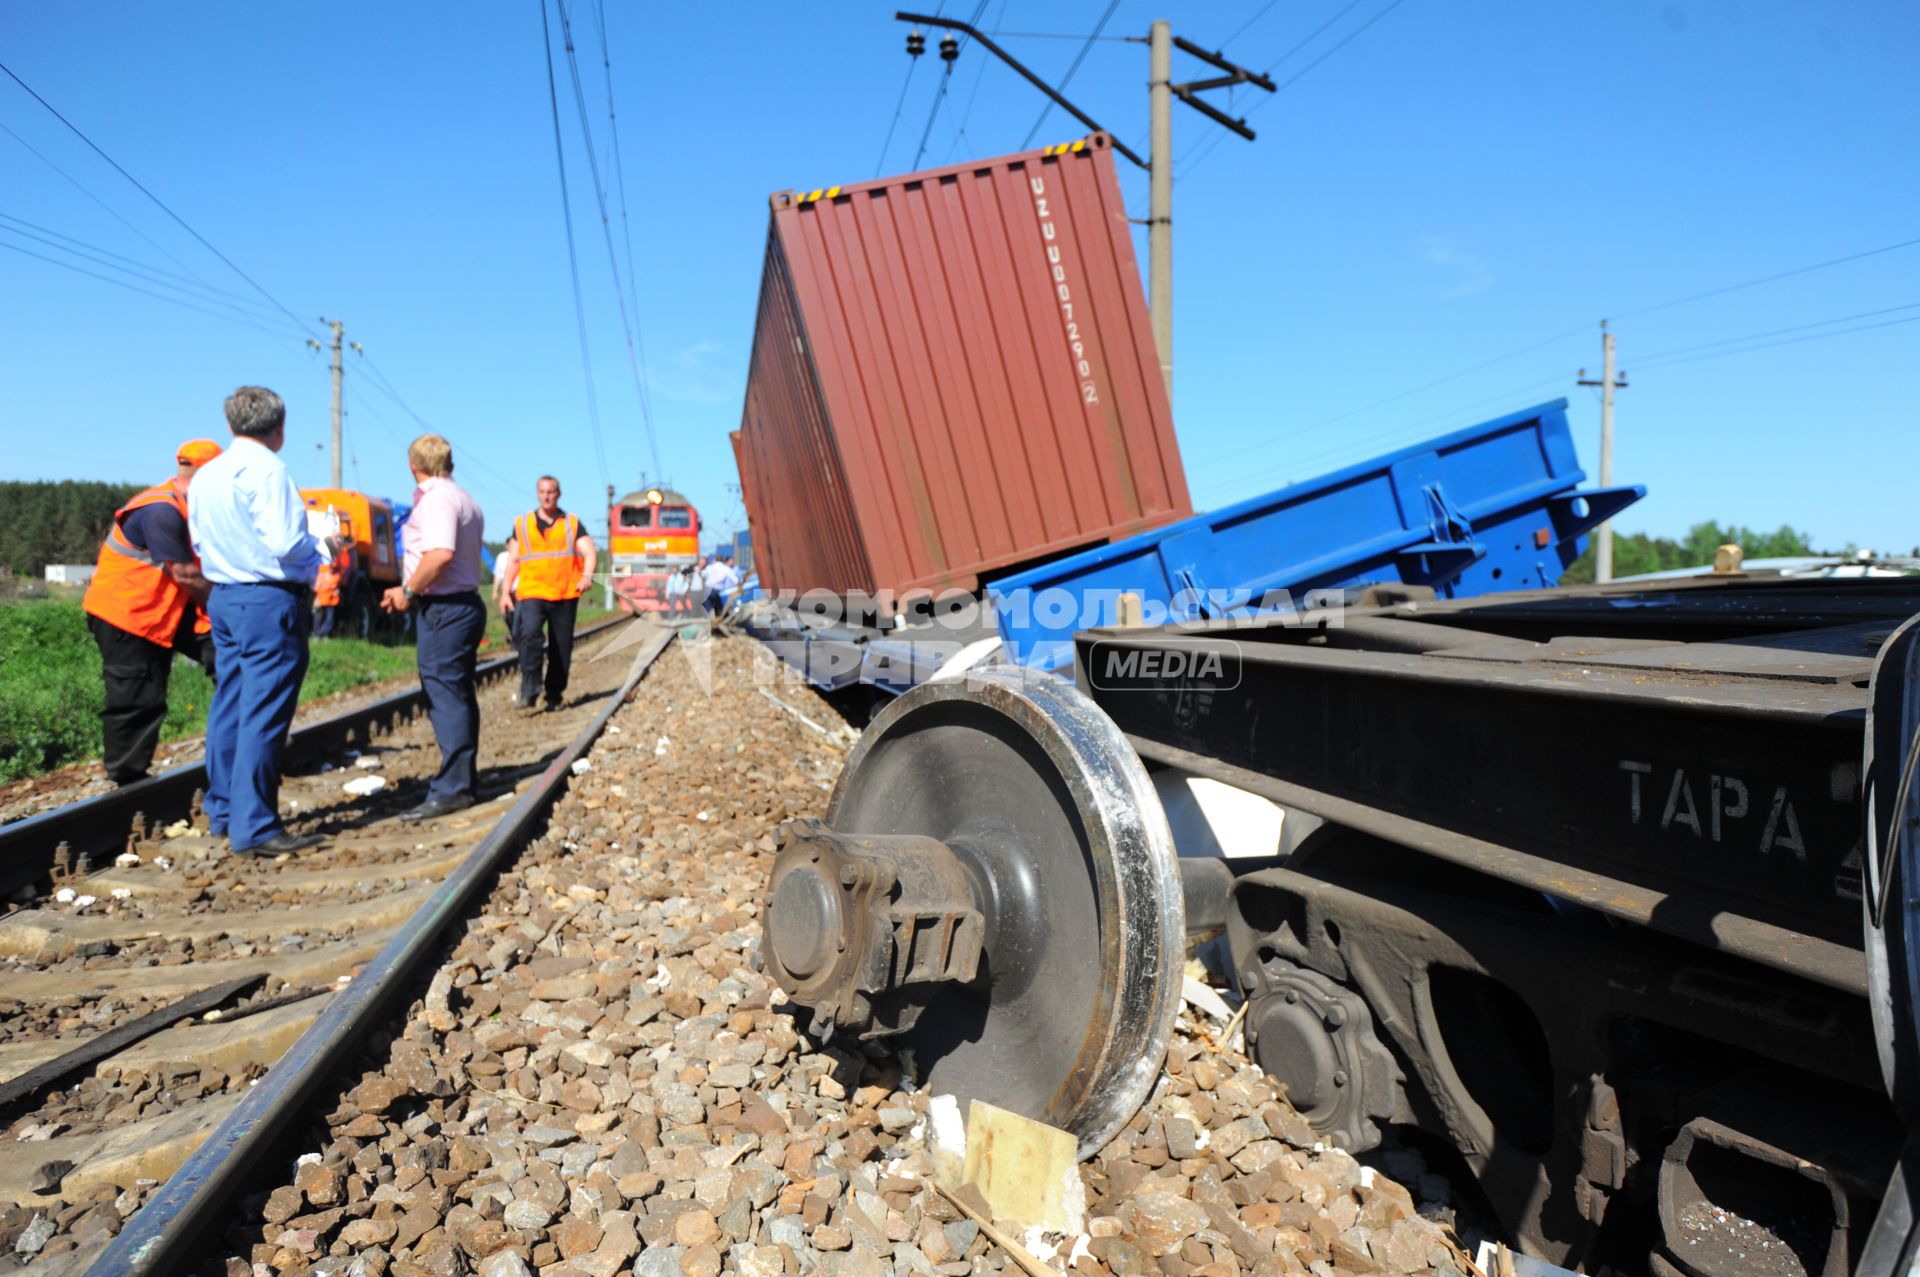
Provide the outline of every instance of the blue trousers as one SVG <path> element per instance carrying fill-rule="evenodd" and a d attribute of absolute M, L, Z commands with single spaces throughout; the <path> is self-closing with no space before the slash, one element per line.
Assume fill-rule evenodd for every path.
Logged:
<path fill-rule="evenodd" d="M 477 591 L 457 594 L 421 597 L 415 600 L 417 664 L 429 717 L 443 761 L 426 795 L 430 802 L 477 798 L 477 753 L 479 718 L 476 688 L 477 648 L 487 622 L 486 609 Z"/>
<path fill-rule="evenodd" d="M 206 753 L 209 786 L 203 802 L 214 834 L 226 833 L 234 850 L 247 850 L 285 831 L 277 810 L 281 768 L 288 731 L 294 718 L 298 692 L 308 665 L 309 609 L 304 591 L 270 584 L 215 585 L 208 605 L 219 679 L 210 709 Z"/>

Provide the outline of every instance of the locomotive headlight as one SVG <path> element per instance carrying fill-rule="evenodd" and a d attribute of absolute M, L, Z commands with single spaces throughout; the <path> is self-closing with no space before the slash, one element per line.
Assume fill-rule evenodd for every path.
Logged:
<path fill-rule="evenodd" d="M 664 493 L 659 489 L 655 488 L 647 490 L 646 497 L 649 503 L 654 505 L 658 505 L 662 503 L 664 499 Z"/>

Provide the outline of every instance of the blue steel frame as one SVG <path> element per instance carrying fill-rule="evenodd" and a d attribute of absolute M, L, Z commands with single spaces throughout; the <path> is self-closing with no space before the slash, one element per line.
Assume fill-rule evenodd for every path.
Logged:
<path fill-rule="evenodd" d="M 1586 476 L 1579 465 L 1566 415 L 1567 400 L 1560 398 L 1102 547 L 1075 554 L 1000 580 L 987 588 L 1008 654 L 1017 663 L 1056 671 L 1072 666 L 1074 632 L 1114 623 L 1121 593 L 1140 596 L 1150 622 L 1178 622 L 1250 614 L 1284 590 L 1296 608 L 1306 605 L 1305 593 L 1389 582 L 1432 587 L 1442 598 L 1551 586 L 1584 549 L 1586 532 L 1646 495 L 1643 485 L 1579 490 Z"/>

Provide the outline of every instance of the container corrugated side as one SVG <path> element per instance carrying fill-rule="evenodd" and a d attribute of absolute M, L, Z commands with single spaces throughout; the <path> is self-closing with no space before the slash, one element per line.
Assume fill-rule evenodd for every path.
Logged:
<path fill-rule="evenodd" d="M 844 188 L 775 195 L 740 448 L 755 472 L 748 504 L 772 587 L 901 592 L 977 587 L 982 573 L 1129 535 L 1187 515 L 1191 507 L 1108 140 L 1100 134 L 1083 142 Z"/>

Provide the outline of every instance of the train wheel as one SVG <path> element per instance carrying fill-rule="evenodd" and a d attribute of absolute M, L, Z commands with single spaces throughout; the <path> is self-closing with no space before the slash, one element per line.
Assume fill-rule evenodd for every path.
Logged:
<path fill-rule="evenodd" d="M 788 826 L 770 885 L 768 967 L 795 998 L 829 1021 L 910 1049 L 925 1085 L 963 1100 L 978 1098 L 1068 1130 L 1090 1157 L 1135 1113 L 1158 1077 L 1179 999 L 1185 923 L 1181 885 L 1171 833 L 1144 768 L 1118 728 L 1083 695 L 1057 679 L 1007 670 L 913 689 L 881 713 L 854 748 L 832 800 L 828 825 Z"/>

